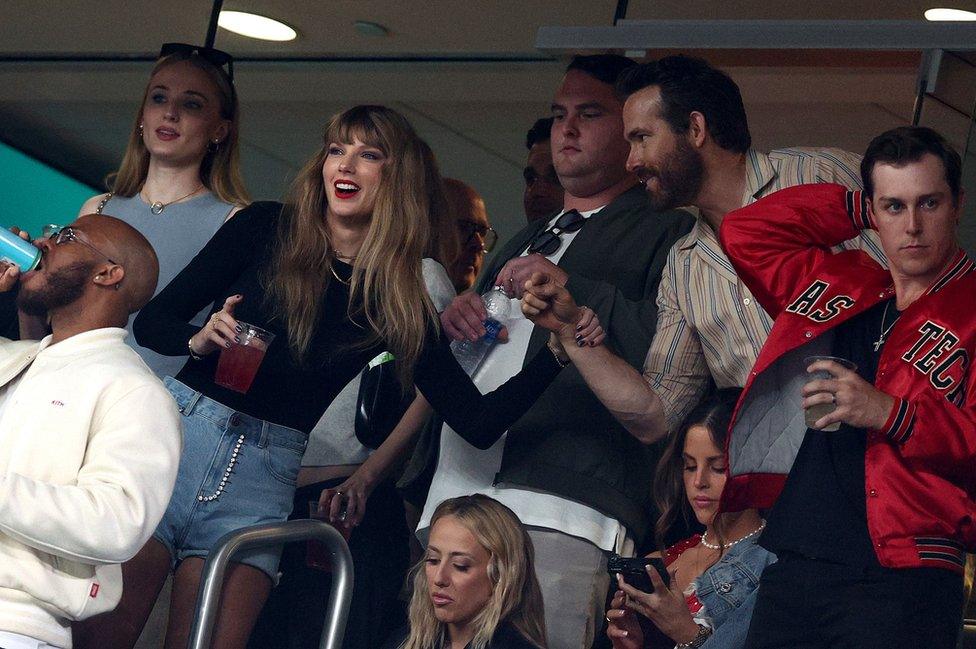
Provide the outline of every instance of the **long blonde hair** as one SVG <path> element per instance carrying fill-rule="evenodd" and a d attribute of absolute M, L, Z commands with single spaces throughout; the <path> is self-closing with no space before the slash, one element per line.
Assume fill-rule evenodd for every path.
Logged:
<path fill-rule="evenodd" d="M 357 321 L 362 314 L 372 332 L 363 343 L 364 347 L 382 341 L 395 356 L 402 386 L 412 385 L 413 370 L 428 334 L 438 331 L 436 313 L 425 288 L 421 271 L 421 260 L 428 243 L 430 228 L 430 202 L 429 179 L 419 138 L 404 116 L 384 106 L 357 106 L 333 117 L 326 127 L 322 149 L 301 169 L 292 187 L 279 224 L 277 245 L 265 286 L 273 312 L 284 319 L 293 356 L 303 363 L 321 313 L 321 298 L 328 285 L 335 253 L 325 218 L 327 205 L 322 169 L 331 143 L 351 143 L 355 138 L 382 151 L 385 156 L 380 182 L 366 235 L 353 263 L 348 316 Z"/>
<path fill-rule="evenodd" d="M 476 631 L 471 643 L 472 649 L 485 649 L 501 623 L 506 622 L 516 629 L 525 639 L 541 649 L 547 648 L 542 595 L 534 570 L 534 552 L 531 540 L 517 516 L 506 506 L 487 496 L 475 494 L 446 500 L 437 507 L 431 519 L 431 528 L 442 518 L 450 516 L 469 530 L 490 555 L 487 571 L 493 586 L 491 599 L 474 620 Z M 436 618 L 430 598 L 424 559 L 413 570 L 413 592 L 409 609 L 410 634 L 400 649 L 432 649 L 441 646 L 447 630 Z"/>
<path fill-rule="evenodd" d="M 212 82 L 219 100 L 221 117 L 229 122 L 228 134 L 215 150 L 207 150 L 201 162 L 199 176 L 202 184 L 224 202 L 244 207 L 250 203 L 250 198 L 245 188 L 239 165 L 239 109 L 236 91 L 228 75 L 219 67 L 208 61 L 195 52 L 178 52 L 159 59 L 152 70 L 150 81 L 155 74 L 166 66 L 185 61 L 204 71 Z M 143 112 L 150 87 L 148 82 L 132 127 L 123 159 L 118 170 L 106 177 L 106 186 L 116 195 L 130 197 L 139 192 L 145 182 L 148 173 L 150 154 L 144 143 L 140 127 L 143 122 Z"/>

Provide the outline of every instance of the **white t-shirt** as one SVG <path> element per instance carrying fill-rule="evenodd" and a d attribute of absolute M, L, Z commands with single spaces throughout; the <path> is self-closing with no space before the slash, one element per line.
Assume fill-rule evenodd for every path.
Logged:
<path fill-rule="evenodd" d="M 441 432 L 438 462 L 418 528 L 418 535 L 423 539 L 437 505 L 449 498 L 476 493 L 481 493 L 497 499 L 514 511 L 525 525 L 551 529 L 587 540 L 603 550 L 625 552 L 633 545 L 627 541 L 626 529 L 621 523 L 584 504 L 555 495 L 523 488 L 509 487 L 499 488 L 492 485 L 500 468 L 505 442 L 505 434 L 489 449 L 480 451 L 464 440 L 446 423 Z M 472 380 L 482 393 L 491 392 L 522 370 L 534 324 L 522 315 L 520 300 L 512 299 L 510 314 L 513 319 L 507 324 L 509 340 L 494 347 L 472 376 Z M 579 231 L 561 234 L 561 247 L 546 257 L 556 265 Z M 580 213 L 587 219 L 603 207 Z M 549 222 L 551 228 L 561 213 Z"/>
<path fill-rule="evenodd" d="M 357 374 L 337 395 L 310 433 L 308 446 L 302 460 L 302 466 L 327 466 L 359 464 L 365 461 L 373 451 L 360 443 L 355 434 L 355 410 L 357 405 L 361 374 Z M 448 306 L 456 294 L 454 287 L 444 267 L 433 259 L 425 258 L 422 262 L 422 272 L 427 291 L 438 313 Z"/>

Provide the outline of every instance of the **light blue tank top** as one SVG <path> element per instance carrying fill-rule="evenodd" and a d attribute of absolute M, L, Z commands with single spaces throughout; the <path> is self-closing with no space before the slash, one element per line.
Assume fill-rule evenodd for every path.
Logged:
<path fill-rule="evenodd" d="M 159 292 L 179 273 L 210 239 L 221 226 L 234 206 L 224 202 L 208 192 L 184 202 L 167 205 L 159 215 L 151 213 L 149 205 L 137 194 L 132 197 L 112 196 L 102 209 L 100 213 L 118 218 L 133 226 L 146 237 L 154 248 L 159 261 L 159 277 L 155 293 Z M 175 357 L 161 355 L 137 344 L 132 334 L 133 315 L 129 317 L 127 343 L 136 350 L 151 369 L 160 377 L 175 376 L 186 360 L 187 356 Z M 209 304 L 190 322 L 201 327 L 210 308 Z"/>

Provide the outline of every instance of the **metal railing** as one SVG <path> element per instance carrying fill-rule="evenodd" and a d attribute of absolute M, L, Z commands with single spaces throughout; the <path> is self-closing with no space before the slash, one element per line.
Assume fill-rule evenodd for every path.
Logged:
<path fill-rule="evenodd" d="M 343 638 L 353 589 L 353 574 L 352 559 L 347 544 L 338 531 L 323 521 L 307 519 L 255 526 L 229 533 L 220 538 L 204 563 L 194 622 L 191 629 L 189 649 L 209 649 L 218 612 L 225 571 L 229 562 L 240 552 L 267 546 L 307 540 L 321 541 L 332 554 L 332 584 L 329 605 L 319 645 L 320 649 L 339 649 Z"/>

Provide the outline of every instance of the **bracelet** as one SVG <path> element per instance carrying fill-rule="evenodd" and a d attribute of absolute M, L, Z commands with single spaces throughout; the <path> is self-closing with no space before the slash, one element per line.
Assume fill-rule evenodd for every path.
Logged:
<path fill-rule="evenodd" d="M 192 335 L 187 342 L 187 346 L 189 353 L 190 358 L 197 361 L 201 360 L 205 357 L 196 352 L 192 346 Z"/>
<path fill-rule="evenodd" d="M 686 643 L 679 643 L 675 645 L 675 649 L 695 649 L 702 646 L 705 642 L 712 634 L 712 629 L 706 625 L 696 623 L 698 627 L 698 631 L 695 637 L 690 641 Z"/>
<path fill-rule="evenodd" d="M 560 368 L 564 368 L 571 363 L 571 359 L 564 352 L 559 350 L 553 345 L 551 336 L 546 343 L 549 350 L 552 354 Z"/>

